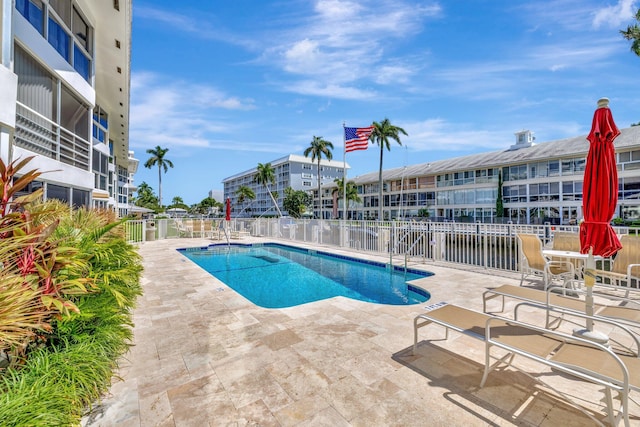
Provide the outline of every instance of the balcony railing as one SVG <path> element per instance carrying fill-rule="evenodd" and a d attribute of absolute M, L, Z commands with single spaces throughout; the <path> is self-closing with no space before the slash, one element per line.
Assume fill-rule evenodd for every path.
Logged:
<path fill-rule="evenodd" d="M 48 157 L 84 170 L 90 171 L 90 152 L 91 146 L 89 142 L 31 109 L 23 104 L 17 103 L 17 116 L 15 138 L 16 145 L 38 154 Z"/>

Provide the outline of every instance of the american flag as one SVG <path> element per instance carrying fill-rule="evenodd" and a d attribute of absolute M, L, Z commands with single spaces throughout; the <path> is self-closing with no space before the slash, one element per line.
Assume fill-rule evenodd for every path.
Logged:
<path fill-rule="evenodd" d="M 349 152 L 359 150 L 366 150 L 368 147 L 368 139 L 374 129 L 373 125 L 369 127 L 359 128 L 349 127 L 345 127 L 345 152 Z"/>

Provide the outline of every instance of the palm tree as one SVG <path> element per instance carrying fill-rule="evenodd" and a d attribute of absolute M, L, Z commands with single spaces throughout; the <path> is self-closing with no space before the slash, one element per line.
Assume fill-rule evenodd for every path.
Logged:
<path fill-rule="evenodd" d="M 328 160 L 332 160 L 332 150 L 334 147 L 332 143 L 323 139 L 322 137 L 313 136 L 313 140 L 311 142 L 309 147 L 304 150 L 304 156 L 308 158 L 310 154 L 312 162 L 317 159 L 317 171 L 318 187 L 319 209 L 319 218 L 322 219 L 322 205 L 321 182 L 320 166 L 323 155 Z"/>
<path fill-rule="evenodd" d="M 158 200 L 152 189 L 146 182 L 142 182 L 136 189 L 137 196 L 134 202 L 136 206 L 146 207 L 147 208 L 156 210 L 158 205 Z"/>
<path fill-rule="evenodd" d="M 378 144 L 380 148 L 379 180 L 378 220 L 383 220 L 382 214 L 383 210 L 383 184 L 382 180 L 383 160 L 383 156 L 384 148 L 390 151 L 390 139 L 395 140 L 400 145 L 402 145 L 399 134 L 408 135 L 404 129 L 396 126 L 392 125 L 388 118 L 386 118 L 379 123 L 374 121 L 372 125 L 374 128 L 369 138 L 374 143 Z"/>
<path fill-rule="evenodd" d="M 347 181 L 346 190 L 346 207 L 345 211 L 348 215 L 349 207 L 349 202 L 352 201 L 357 203 L 361 202 L 361 198 L 359 197 L 357 189 L 357 185 L 352 181 Z M 332 191 L 332 195 L 336 193 L 338 194 L 338 198 L 343 198 L 345 193 L 344 190 L 344 178 L 338 178 L 334 179 L 335 184 L 336 182 L 337 187 Z"/>
<path fill-rule="evenodd" d="M 260 184 L 264 185 L 266 190 L 270 196 L 279 216 L 283 216 L 274 197 L 269 188 L 269 183 L 275 184 L 276 180 L 275 175 L 275 171 L 270 163 L 263 164 L 258 162 L 257 171 L 254 177 L 254 181 Z"/>
<path fill-rule="evenodd" d="M 620 32 L 625 39 L 632 41 L 631 49 L 636 55 L 640 56 L 640 26 L 637 22 L 636 24 L 628 26 L 626 30 L 621 30 Z M 639 8 L 635 16 L 636 21 L 640 22 L 640 10 Z"/>
<path fill-rule="evenodd" d="M 173 163 L 169 159 L 165 159 L 165 155 L 170 150 L 167 148 L 162 148 L 159 146 L 157 146 L 153 149 L 149 149 L 145 152 L 152 155 L 145 163 L 145 167 L 150 169 L 157 164 L 158 168 L 159 188 L 159 193 L 158 202 L 160 207 L 162 210 L 162 192 L 161 173 L 163 168 L 165 173 L 168 171 L 168 167 L 173 168 Z"/>
<path fill-rule="evenodd" d="M 144 181 L 139 185 L 138 184 L 136 191 L 138 195 L 138 198 L 142 197 L 143 194 L 150 194 L 154 193 L 152 188 L 149 184 Z"/>
<path fill-rule="evenodd" d="M 255 193 L 250 187 L 243 185 L 241 186 L 240 186 L 236 192 L 236 194 L 238 197 L 237 202 L 243 204 L 245 200 L 254 200 L 256 197 Z M 245 210 L 244 208 L 243 211 Z"/>

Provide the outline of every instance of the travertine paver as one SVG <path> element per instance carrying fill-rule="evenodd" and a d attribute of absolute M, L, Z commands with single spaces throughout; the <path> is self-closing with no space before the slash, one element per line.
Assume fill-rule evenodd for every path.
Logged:
<path fill-rule="evenodd" d="M 143 282 L 144 293 L 134 313 L 135 345 L 121 363 L 120 380 L 115 379 L 111 391 L 82 423 L 87 426 L 361 426 L 438 426 L 523 425 L 542 426 L 593 425 L 593 421 L 519 372 L 510 370 L 491 374 L 485 388 L 479 388 L 484 360 L 484 343 L 453 333 L 448 341 L 425 341 L 445 334 L 435 326 L 421 329 L 421 344 L 416 355 L 410 354 L 413 341 L 413 319 L 427 304 L 445 301 L 481 310 L 481 294 L 487 287 L 519 283 L 518 275 L 495 272 L 473 272 L 430 263 L 413 265 L 436 273 L 421 283 L 433 295 L 430 303 L 412 306 L 386 306 L 338 298 L 282 309 L 265 309 L 257 307 L 179 254 L 175 248 L 206 245 L 211 242 L 201 239 L 151 241 L 140 245 L 145 267 Z M 590 386 L 559 378 L 559 382 L 586 407 L 594 409 L 597 418 L 603 418 L 599 392 L 589 396 Z M 640 410 L 634 405 L 632 421 L 640 425 Z M 532 373 L 550 373 L 532 362 Z M 389 258 L 366 256 L 386 262 Z"/>

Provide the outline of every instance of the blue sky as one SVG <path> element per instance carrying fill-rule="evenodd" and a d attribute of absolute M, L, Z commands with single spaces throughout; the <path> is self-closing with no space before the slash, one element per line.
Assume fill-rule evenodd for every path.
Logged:
<path fill-rule="evenodd" d="M 343 161 L 343 126 L 365 126 L 388 117 L 392 123 L 405 129 L 409 135 L 384 154 L 384 169 L 483 152 L 506 149 L 515 142 L 514 133 L 525 128 L 534 131 L 537 143 L 588 134 L 597 100 L 606 95 L 618 127 L 625 128 L 640 121 L 639 58 L 630 51 L 630 44 L 618 32 L 633 23 L 640 0 L 530 0 L 419 1 L 401 0 L 276 0 L 200 1 L 136 0 L 133 4 L 130 147 L 141 162 L 134 182 L 146 182 L 158 192 L 158 169 L 145 169 L 146 150 L 161 145 L 175 166 L 163 175 L 163 204 L 180 195 L 188 205 L 202 201 L 211 189 L 223 189 L 222 179 L 289 154 L 302 154 L 315 135 L 334 143 L 334 159 Z M 378 170 L 379 148 L 371 145 L 368 150 L 348 153 L 349 178 Z"/>

